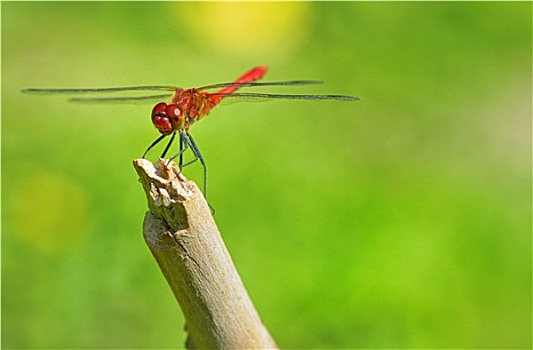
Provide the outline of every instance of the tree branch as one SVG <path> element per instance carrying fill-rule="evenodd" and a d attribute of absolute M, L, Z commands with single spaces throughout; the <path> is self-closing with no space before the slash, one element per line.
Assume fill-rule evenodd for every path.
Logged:
<path fill-rule="evenodd" d="M 149 210 L 145 216 L 143 231 L 145 241 L 168 282 L 184 314 L 189 335 L 186 345 L 188 349 L 214 348 L 221 349 L 231 349 L 277 348 L 276 344 L 263 324 L 237 272 L 218 230 L 205 200 L 195 183 L 185 179 L 181 174 L 178 166 L 173 162 L 166 165 L 167 160 L 159 160 L 155 167 L 148 160 L 136 159 L 134 165 L 147 196 Z"/>

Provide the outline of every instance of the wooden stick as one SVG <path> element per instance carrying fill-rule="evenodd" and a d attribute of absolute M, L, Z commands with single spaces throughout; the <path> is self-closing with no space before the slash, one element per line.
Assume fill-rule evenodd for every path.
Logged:
<path fill-rule="evenodd" d="M 144 239 L 168 282 L 184 314 L 189 335 L 186 344 L 187 349 L 277 349 L 277 345 L 262 322 L 237 272 L 213 219 L 206 201 L 194 182 L 186 180 L 175 163 L 160 159 L 156 166 L 144 159 L 136 159 L 134 165 L 147 196 L 149 210 L 146 214 L 143 227 Z"/>

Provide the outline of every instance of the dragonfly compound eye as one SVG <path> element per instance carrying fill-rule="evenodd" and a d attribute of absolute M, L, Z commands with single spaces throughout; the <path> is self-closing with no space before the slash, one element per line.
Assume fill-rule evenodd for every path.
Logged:
<path fill-rule="evenodd" d="M 167 109 L 168 105 L 164 102 L 160 102 L 154 107 L 152 111 L 152 121 L 155 127 L 164 135 L 171 134 L 174 130 L 170 121 L 170 119 L 167 113 Z"/>
<path fill-rule="evenodd" d="M 167 117 L 173 120 L 177 119 L 181 117 L 182 113 L 177 104 L 170 104 L 166 106 L 165 110 Z"/>
<path fill-rule="evenodd" d="M 161 103 L 156 104 L 153 109 L 152 112 L 152 117 L 153 117 L 157 115 L 162 116 L 165 114 L 166 110 L 167 104 L 163 102 L 159 102 Z"/>

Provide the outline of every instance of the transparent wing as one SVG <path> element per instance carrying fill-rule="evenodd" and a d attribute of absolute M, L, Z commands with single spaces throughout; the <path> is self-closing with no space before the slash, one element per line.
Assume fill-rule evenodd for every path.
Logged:
<path fill-rule="evenodd" d="M 123 87 L 101 88 L 53 88 L 49 89 L 33 88 L 21 90 L 23 93 L 38 94 L 82 94 L 105 93 L 118 93 L 132 91 L 170 91 L 165 94 L 138 96 L 95 97 L 77 97 L 69 99 L 70 102 L 81 103 L 133 103 L 158 102 L 172 96 L 177 88 L 174 86 L 137 86 Z M 330 100 L 353 101 L 360 100 L 360 97 L 340 95 L 316 95 L 282 94 L 256 93 L 218 93 L 209 93 L 209 96 L 236 99 L 263 101 L 270 99 L 289 99 L 312 100 Z M 229 87 L 239 87 L 294 86 L 324 84 L 320 81 L 306 80 L 295 80 L 291 81 L 265 82 L 234 82 L 206 85 L 197 90 L 211 89 Z"/>
<path fill-rule="evenodd" d="M 355 96 L 337 95 L 310 95 L 288 94 L 279 94 L 257 93 L 236 93 L 224 94 L 210 93 L 209 96 L 220 96 L 225 98 L 240 98 L 253 100 L 274 99 L 290 99 L 313 100 L 317 101 L 320 100 L 329 100 L 352 101 L 356 101 L 361 99 Z"/>
<path fill-rule="evenodd" d="M 134 96 L 97 97 L 77 97 L 69 99 L 69 102 L 82 103 L 133 103 L 158 102 L 164 99 L 171 97 L 176 89 L 174 86 L 132 86 L 128 87 L 98 88 L 56 88 L 46 89 L 34 88 L 21 90 L 23 93 L 49 95 L 47 94 L 70 94 L 74 95 L 93 94 L 101 94 L 114 93 L 119 94 L 123 92 L 164 91 L 169 91 L 168 93 L 156 95 Z"/>
<path fill-rule="evenodd" d="M 20 91 L 24 93 L 37 94 L 75 94 L 104 93 L 108 93 L 128 91 L 173 91 L 177 88 L 173 86 L 132 86 L 128 87 L 99 88 L 34 88 L 24 89 Z"/>
<path fill-rule="evenodd" d="M 167 93 L 169 94 L 153 95 L 146 96 L 128 97 L 86 97 L 72 98 L 68 100 L 69 102 L 80 103 L 89 103 L 87 104 L 96 103 L 147 103 L 160 102 L 169 98 L 173 96 L 173 93 Z"/>

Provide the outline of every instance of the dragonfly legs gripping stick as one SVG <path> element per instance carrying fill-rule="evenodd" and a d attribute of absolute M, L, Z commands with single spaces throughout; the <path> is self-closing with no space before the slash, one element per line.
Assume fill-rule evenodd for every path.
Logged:
<path fill-rule="evenodd" d="M 180 151 L 173 156 L 169 158 L 169 162 L 179 157 L 179 164 L 180 170 L 189 165 L 199 160 L 202 166 L 203 170 L 203 190 L 204 198 L 206 198 L 207 182 L 207 169 L 205 161 L 197 145 L 192 136 L 187 132 L 181 130 L 179 131 L 180 139 Z M 161 158 L 164 158 L 171 146 L 173 142 L 178 131 L 174 131 L 161 156 Z M 191 160 L 184 164 L 183 161 L 183 154 L 189 147 L 192 151 L 195 158 Z M 143 159 L 148 152 L 168 135 L 161 135 L 148 147 L 142 156 Z"/>
<path fill-rule="evenodd" d="M 207 169 L 205 161 L 198 147 L 191 134 L 184 131 L 180 131 L 180 151 L 173 156 L 169 158 L 169 162 L 179 156 L 179 165 L 181 169 L 199 160 L 202 166 L 203 170 L 203 190 L 204 196 L 206 199 L 207 181 Z M 195 158 L 183 164 L 183 154 L 189 147 L 192 151 Z"/>

